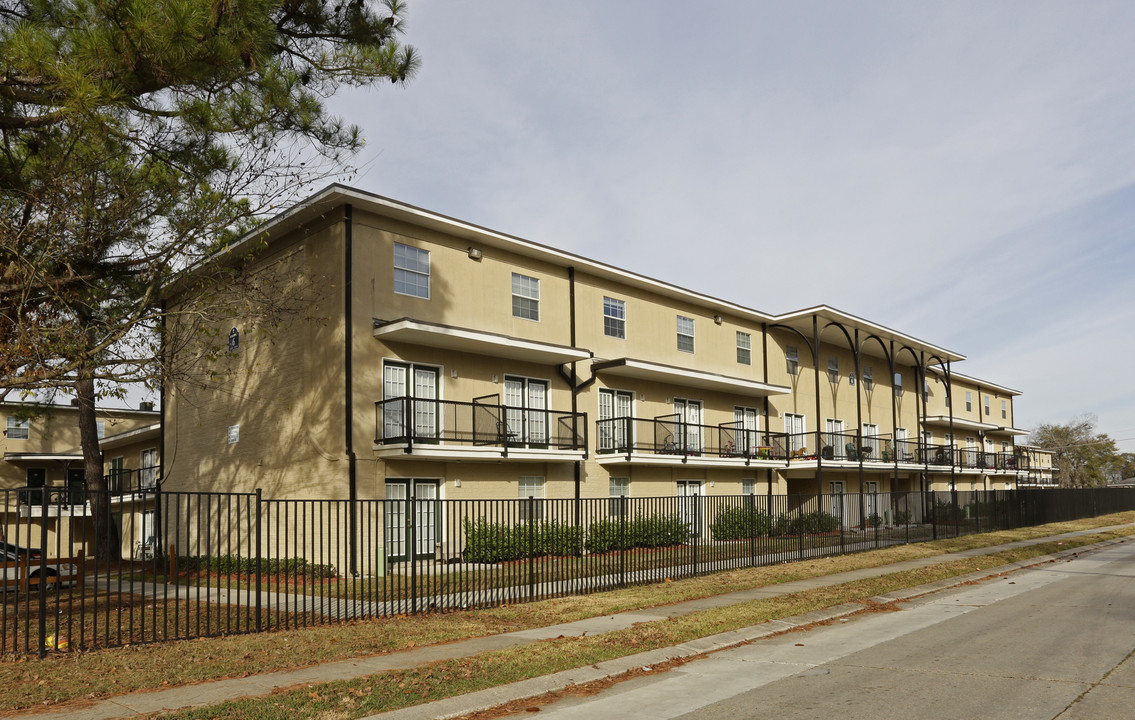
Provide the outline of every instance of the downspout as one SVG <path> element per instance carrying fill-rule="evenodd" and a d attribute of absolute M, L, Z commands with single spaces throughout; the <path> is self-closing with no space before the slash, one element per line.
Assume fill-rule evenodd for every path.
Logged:
<path fill-rule="evenodd" d="M 575 274 L 574 266 L 567 266 L 569 285 L 569 324 L 570 346 L 574 349 L 576 345 L 576 307 Z M 577 460 L 573 463 L 574 485 L 574 503 L 575 524 L 579 525 L 581 521 L 581 497 L 582 465 L 581 461 Z M 576 383 L 577 373 L 577 361 L 572 361 L 571 366 L 571 410 L 573 418 L 572 426 L 577 438 L 579 434 L 576 425 L 578 421 L 578 396 L 579 390 Z M 586 438 L 586 426 L 584 429 Z M 585 447 L 585 453 L 589 450 Z"/>
<path fill-rule="evenodd" d="M 348 552 L 349 568 L 352 575 L 357 575 L 357 459 L 353 445 L 353 304 L 352 300 L 353 234 L 353 206 L 347 203 L 344 210 L 345 229 L 344 244 L 344 315 L 345 328 L 344 351 L 345 389 L 344 401 L 345 409 L 345 447 L 348 460 L 348 496 L 349 502 L 348 527 Z"/>

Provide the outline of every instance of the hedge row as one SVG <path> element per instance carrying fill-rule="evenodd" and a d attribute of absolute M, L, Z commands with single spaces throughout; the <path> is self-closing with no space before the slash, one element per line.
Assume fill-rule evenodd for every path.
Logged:
<path fill-rule="evenodd" d="M 264 574 L 306 575 L 312 577 L 336 577 L 336 569 L 333 565 L 311 563 L 302 558 L 261 558 L 258 562 L 256 559 L 237 555 L 227 555 L 215 556 L 205 555 L 203 556 L 178 556 L 176 561 L 177 569 L 204 572 L 214 572 L 222 574 L 254 574 L 258 570 Z"/>
<path fill-rule="evenodd" d="M 839 519 L 832 514 L 819 510 L 803 514 L 783 514 L 774 519 L 767 513 L 754 509 L 735 507 L 721 512 L 710 526 L 711 535 L 714 540 L 725 541 L 768 535 L 778 536 L 806 534 L 821 534 L 835 531 L 840 525 Z"/>
<path fill-rule="evenodd" d="M 585 549 L 592 553 L 643 547 L 663 547 L 687 543 L 691 533 L 688 525 L 677 516 L 634 517 L 624 523 L 618 520 L 604 520 L 593 523 L 588 527 L 585 538 L 583 528 L 569 525 L 559 521 L 537 521 L 513 526 L 487 521 L 483 518 L 476 521 L 464 520 L 465 549 L 463 554 L 465 562 L 488 563 L 503 562 L 546 555 L 573 556 L 581 555 Z"/>

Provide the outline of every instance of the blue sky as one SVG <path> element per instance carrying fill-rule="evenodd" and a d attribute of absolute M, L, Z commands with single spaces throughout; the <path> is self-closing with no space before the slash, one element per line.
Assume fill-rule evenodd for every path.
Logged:
<path fill-rule="evenodd" d="M 330 106 L 368 137 L 351 185 L 775 313 L 825 303 L 966 354 L 958 371 L 1018 389 L 1017 425 L 1026 428 L 1091 412 L 1126 452 L 1135 446 L 1135 3 L 1082 2 L 829 2 L 571 2 L 409 0 L 407 39 L 423 53 L 422 73 L 408 86 L 341 91 Z"/>

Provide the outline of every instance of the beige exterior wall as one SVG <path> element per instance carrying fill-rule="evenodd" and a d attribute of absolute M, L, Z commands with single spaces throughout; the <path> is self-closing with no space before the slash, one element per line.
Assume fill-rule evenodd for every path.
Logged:
<path fill-rule="evenodd" d="M 839 482 L 845 493 L 897 493 L 948 486 L 1001 487 L 1013 474 L 966 472 L 949 474 L 908 463 L 820 464 L 815 447 L 809 461 L 751 461 L 708 453 L 691 463 L 651 450 L 652 457 L 626 460 L 599 453 L 597 425 L 602 390 L 629 391 L 633 416 L 646 422 L 675 412 L 675 400 L 700 402 L 705 433 L 734 420 L 734 408 L 753 408 L 761 432 L 784 433 L 786 413 L 803 414 L 810 436 L 838 419 L 851 437 L 869 425 L 878 439 L 894 440 L 900 427 L 915 445 L 923 432 L 922 415 L 949 415 L 943 382 L 930 372 L 923 409 L 916 350 L 900 350 L 894 363 L 902 382 L 897 394 L 884 348 L 896 349 L 895 341 L 863 341 L 859 367 L 840 330 L 824 328 L 818 358 L 813 358 L 807 341 L 768 316 L 595 264 L 558 256 L 549 249 L 493 238 L 455 222 L 417 221 L 414 213 L 390 213 L 362 202 L 351 213 L 351 326 L 346 323 L 344 256 L 348 223 L 342 203 L 275 237 L 255 271 L 305 281 L 307 311 L 277 326 L 255 327 L 239 315 L 216 319 L 217 334 L 236 326 L 242 337 L 240 352 L 217 360 L 208 387 L 173 387 L 167 395 L 166 489 L 248 491 L 259 489 L 272 498 L 346 498 L 348 493 L 349 444 L 357 455 L 357 493 L 363 499 L 385 497 L 387 483 L 437 482 L 440 497 L 451 499 L 510 499 L 518 497 L 518 477 L 543 478 L 546 498 L 608 498 L 611 478 L 626 479 L 631 497 L 674 496 L 682 484 L 697 482 L 703 495 L 829 492 Z M 506 378 L 513 376 L 547 383 L 546 408 L 562 413 L 573 409 L 573 392 L 562 372 L 576 372 L 575 410 L 586 415 L 586 451 L 528 461 L 507 457 L 399 451 L 376 443 L 378 418 L 375 403 L 384 399 L 384 368 L 395 364 L 434 370 L 437 375 L 436 397 L 444 404 L 464 405 L 484 396 L 503 396 Z M 562 348 L 573 346 L 594 356 L 571 363 L 520 360 L 486 342 L 458 352 L 429 343 L 375 338 L 375 326 L 403 319 Z M 1012 393 L 965 380 L 955 382 L 953 412 L 961 418 L 965 388 L 973 392 L 973 407 L 964 418 L 1011 429 Z M 429 252 L 429 298 L 394 292 L 394 256 L 396 243 Z M 632 377 L 606 368 L 600 363 L 628 359 L 724 377 L 714 390 L 662 373 Z M 512 311 L 513 273 L 539 281 L 539 319 L 517 318 Z M 625 337 L 611 337 L 604 332 L 604 297 L 625 303 Z M 678 316 L 693 320 L 693 353 L 678 348 Z M 351 438 L 346 437 L 347 335 L 351 340 Z M 750 363 L 738 362 L 738 332 L 748 334 Z M 997 452 L 1013 434 L 989 431 Z M 796 348 L 798 372 L 788 373 L 786 350 Z M 239 442 L 228 442 L 228 428 L 239 424 Z M 942 427 L 930 426 L 935 444 L 944 442 Z M 746 382 L 780 386 L 756 391 Z M 863 325 L 862 337 L 882 331 Z M 854 332 L 855 318 L 840 319 Z M 829 379 L 829 360 L 839 371 Z"/>

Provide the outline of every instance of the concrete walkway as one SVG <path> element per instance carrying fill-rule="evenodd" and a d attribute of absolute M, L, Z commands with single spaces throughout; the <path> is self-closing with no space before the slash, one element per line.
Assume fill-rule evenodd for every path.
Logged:
<path fill-rule="evenodd" d="M 277 688 L 350 679 L 397 669 L 409 668 L 440 660 L 459 658 L 563 636 L 595 635 L 628 628 L 637 623 L 665 619 L 709 609 L 786 595 L 956 560 L 991 554 L 1004 550 L 1129 527 L 1125 525 L 1094 529 L 942 555 L 757 588 L 674 604 L 515 632 L 405 650 L 383 655 L 332 662 L 304 668 L 113 697 L 81 709 L 34 713 L 34 718 L 85 720 L 131 717 L 166 710 L 212 705 L 244 697 L 267 695 Z M 771 622 L 624 658 L 371 717 L 402 720 L 452 717 L 579 684 L 614 676 L 636 668 L 714 651 L 819 621 L 837 618 L 862 610 L 861 604 L 850 604 Z M 990 575 L 1033 565 L 1067 554 L 1061 553 L 915 587 L 877 598 L 883 602 L 900 600 L 961 585 Z M 1119 539 L 1066 552 L 1077 553 L 1108 546 Z"/>

